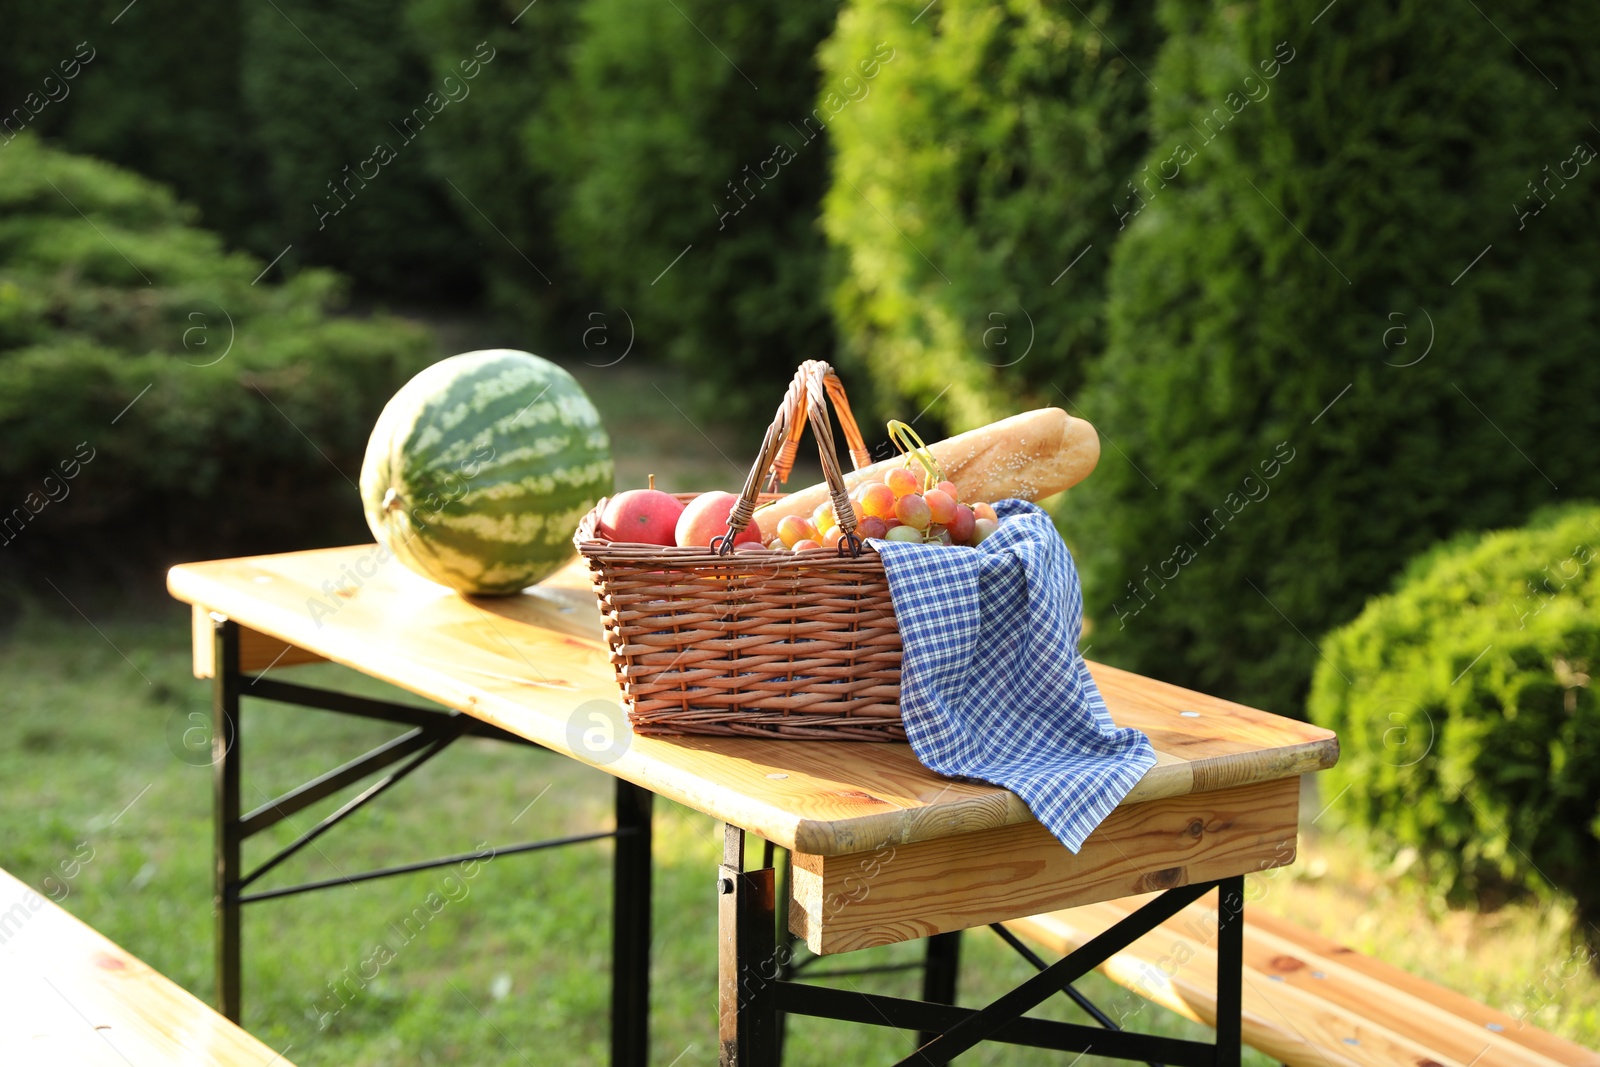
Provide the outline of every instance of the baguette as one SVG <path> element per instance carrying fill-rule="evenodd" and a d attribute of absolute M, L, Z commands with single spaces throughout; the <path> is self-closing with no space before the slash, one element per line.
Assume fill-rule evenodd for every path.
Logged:
<path fill-rule="evenodd" d="M 946 479 L 956 484 L 961 500 L 967 503 L 1015 498 L 1033 501 L 1064 491 L 1083 480 L 1096 467 L 1101 449 L 1094 426 L 1057 408 L 1043 408 L 1017 415 L 928 445 Z M 819 483 L 793 493 L 754 512 L 764 541 L 775 535 L 778 522 L 788 514 L 809 517 L 818 505 L 829 499 L 826 483 Z M 846 486 L 852 489 L 865 480 L 881 479 L 889 469 L 904 465 L 906 457 L 899 455 L 845 475 Z"/>

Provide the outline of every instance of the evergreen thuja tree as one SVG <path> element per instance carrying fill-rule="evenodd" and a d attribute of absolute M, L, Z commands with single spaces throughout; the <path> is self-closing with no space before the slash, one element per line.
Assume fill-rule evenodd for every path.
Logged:
<path fill-rule="evenodd" d="M 579 6 L 511 0 L 412 0 L 405 13 L 413 41 L 427 56 L 435 81 L 464 75 L 485 45 L 492 58 L 467 85 L 470 96 L 443 121 L 431 125 L 427 139 L 419 139 L 429 173 L 438 181 L 471 234 L 470 246 L 483 271 L 490 304 L 533 335 L 521 345 L 537 351 L 572 354 L 582 349 L 583 330 L 593 323 L 582 315 L 597 308 L 560 247 L 554 229 L 555 191 L 528 146 L 529 135 L 551 106 L 552 92 L 569 77 L 568 55 L 578 24 Z"/>
<path fill-rule="evenodd" d="M 471 206 L 449 200 L 449 189 L 425 165 L 429 142 L 441 140 L 440 128 L 458 121 L 473 104 L 470 93 L 477 79 L 490 76 L 482 63 L 493 51 L 459 57 L 478 64 L 479 76 L 470 80 L 457 68 L 447 85 L 444 75 L 430 70 L 393 5 L 379 0 L 343 0 L 320 4 L 302 0 L 277 0 L 276 4 L 250 5 L 245 14 L 241 83 L 275 205 L 275 229 L 284 245 L 295 245 L 284 263 L 310 261 L 339 267 L 368 289 L 388 294 L 434 297 L 474 291 L 478 283 L 477 261 L 461 220 Z"/>
<path fill-rule="evenodd" d="M 1114 444 L 1085 486 L 1071 522 L 1082 553 L 1095 656 L 1284 712 L 1297 712 L 1324 630 L 1353 617 L 1414 552 L 1455 531 L 1515 524 L 1542 502 L 1600 492 L 1600 470 L 1590 456 L 1600 423 L 1596 272 L 1600 257 L 1600 134 L 1588 123 L 1597 97 L 1588 56 L 1600 29 L 1571 10 L 1520 2 L 1499 6 L 1495 24 L 1470 12 L 1449 19 L 1412 0 L 1359 8 L 1267 0 L 1223 7 L 1185 0 L 1163 4 L 1167 38 L 1157 65 L 1150 166 L 1127 194 L 1128 227 L 1114 254 L 1109 307 L 1111 342 L 1083 405 Z"/>
<path fill-rule="evenodd" d="M 840 265 L 834 309 L 848 361 L 867 369 L 886 396 L 961 428 L 1013 413 L 1024 406 L 1075 401 L 1087 367 L 1103 348 L 1106 263 L 1123 227 L 1112 205 L 1146 150 L 1147 68 L 1160 41 L 1152 2 L 1094 3 L 951 0 L 927 10 L 917 0 L 852 0 L 823 54 L 826 85 L 843 79 L 880 44 L 893 52 L 869 98 L 838 113 L 832 128 L 837 150 L 824 221 Z"/>
<path fill-rule="evenodd" d="M 23 128 L 70 149 L 125 166 L 174 188 L 180 196 L 200 209 L 202 221 L 231 242 L 272 256 L 282 245 L 272 245 L 271 210 L 240 87 L 243 15 L 237 0 L 195 6 L 174 0 L 144 0 L 133 6 L 113 0 L 63 0 L 48 6 L 0 0 L 0 97 L 9 107 L 0 146 Z"/>
<path fill-rule="evenodd" d="M 719 419 L 761 424 L 769 420 L 798 362 L 831 356 L 833 340 L 823 292 L 825 246 L 815 224 L 826 175 L 827 134 L 808 124 L 819 93 L 814 51 L 833 25 L 835 4 L 724 4 L 701 0 L 591 0 L 580 12 L 581 25 L 569 56 L 571 76 L 558 87 L 527 138 L 529 158 L 559 193 L 557 228 L 567 257 L 612 313 L 627 311 L 640 355 L 661 354 L 693 372 L 700 395 L 680 399 Z"/>

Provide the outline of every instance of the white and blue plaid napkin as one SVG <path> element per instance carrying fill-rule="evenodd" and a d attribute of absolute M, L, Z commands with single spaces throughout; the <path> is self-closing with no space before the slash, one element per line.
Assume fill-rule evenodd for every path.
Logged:
<path fill-rule="evenodd" d="M 1157 760 L 1144 733 L 1115 725 L 1077 647 L 1082 621 L 1081 589 L 1074 562 L 1045 511 L 1025 501 L 1005 500 L 994 505 L 1003 521 L 998 530 L 974 550 L 873 539 L 883 560 L 903 641 L 901 710 L 908 738 L 920 762 L 938 773 L 979 779 L 1011 789 L 1067 848 L 1074 852 Z"/>

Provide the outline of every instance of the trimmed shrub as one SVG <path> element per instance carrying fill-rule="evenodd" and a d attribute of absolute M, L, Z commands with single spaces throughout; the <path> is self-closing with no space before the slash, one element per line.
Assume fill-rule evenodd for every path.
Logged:
<path fill-rule="evenodd" d="M 571 78 L 557 89 L 529 133 L 529 158 L 562 192 L 557 228 L 573 262 L 610 307 L 631 315 L 640 354 L 662 353 L 695 373 L 700 395 L 680 398 L 719 420 L 767 422 L 799 361 L 832 354 L 833 340 L 823 296 L 824 244 L 814 222 L 825 182 L 826 134 L 804 128 L 819 95 L 814 50 L 832 26 L 836 4 L 726 4 L 703 0 L 591 0 L 580 10 L 581 29 L 571 54 Z M 616 357 L 608 351 L 589 357 L 595 364 Z"/>
<path fill-rule="evenodd" d="M 251 5 L 245 9 L 241 82 L 261 153 L 266 157 L 280 245 L 294 244 L 293 259 L 334 266 L 383 293 L 434 297 L 460 295 L 477 289 L 476 250 L 460 220 L 471 209 L 428 173 L 422 146 L 474 105 L 469 94 L 476 82 L 456 74 L 450 86 L 429 71 L 421 53 L 413 45 L 393 4 L 378 0 L 340 0 L 332 4 L 301 0 L 278 0 L 273 4 Z M 470 52 L 457 59 L 482 60 Z"/>
<path fill-rule="evenodd" d="M 412 0 L 405 12 L 411 35 L 427 53 L 434 83 L 460 76 L 485 42 L 494 58 L 470 84 L 470 96 L 418 139 L 430 173 L 453 201 L 472 236 L 473 254 L 480 263 L 490 305 L 537 332 L 542 346 L 570 352 L 580 350 L 584 329 L 593 324 L 582 315 L 602 305 L 583 298 L 583 288 L 553 233 L 554 200 L 548 175 L 542 173 L 529 146 L 530 130 L 548 107 L 553 90 L 568 76 L 567 54 L 578 25 L 579 5 L 505 0 Z"/>
<path fill-rule="evenodd" d="M 305 271 L 283 286 L 252 282 L 266 264 L 243 253 L 224 253 L 217 237 L 192 225 L 195 213 L 159 186 L 104 163 L 60 153 L 24 135 L 0 152 L 0 440 L 0 519 L 11 556 L 68 560 L 75 546 L 103 544 L 105 524 L 116 523 L 118 549 L 127 554 L 243 551 L 365 536 L 355 478 L 372 422 L 393 391 L 435 355 L 428 333 L 384 316 L 365 320 L 329 317 L 340 296 L 338 278 L 325 271 Z"/>
<path fill-rule="evenodd" d="M 837 150 L 823 219 L 843 272 L 833 298 L 845 359 L 868 369 L 884 393 L 920 408 L 941 400 L 931 415 L 959 430 L 1034 406 L 1075 401 L 1086 367 L 1104 348 L 1104 268 L 1121 226 L 1111 204 L 1146 152 L 1147 69 L 1159 40 L 1152 1 L 1091 3 L 949 0 L 923 12 L 925 0 L 852 0 L 823 51 L 824 88 L 842 85 L 881 42 L 895 54 L 872 86 L 873 97 L 845 107 L 830 128 Z"/>
<path fill-rule="evenodd" d="M 1590 674 L 1600 667 L 1600 507 L 1584 504 L 1546 512 L 1522 529 L 1463 538 L 1416 561 L 1392 594 L 1373 599 L 1357 619 L 1325 640 L 1308 707 L 1313 720 L 1340 733 L 1341 761 L 1323 776 L 1331 818 L 1366 831 L 1382 846 L 1415 848 L 1430 881 L 1462 896 L 1494 899 L 1510 891 L 1560 890 L 1576 899 L 1580 919 L 1600 919 L 1600 705 Z"/>
<path fill-rule="evenodd" d="M 1440 21 L 1412 2 L 1377 10 L 1335 6 L 1311 25 L 1323 4 L 1265 1 L 1222 7 L 1187 0 L 1162 7 L 1168 40 L 1156 65 L 1150 174 L 1124 202 L 1132 217 L 1115 253 L 1109 292 L 1111 340 L 1083 406 L 1115 446 L 1074 501 L 1097 657 L 1291 715 L 1300 704 L 1318 653 L 1309 638 L 1351 618 L 1418 550 L 1457 531 L 1506 526 L 1560 495 L 1600 496 L 1600 469 L 1589 456 L 1600 428 L 1596 271 L 1600 258 L 1600 170 L 1589 162 L 1600 139 L 1587 122 L 1598 100 L 1589 55 L 1600 28 L 1573 10 L 1519 2 L 1496 11 L 1501 26 L 1517 25 L 1518 53 L 1484 17 Z"/>

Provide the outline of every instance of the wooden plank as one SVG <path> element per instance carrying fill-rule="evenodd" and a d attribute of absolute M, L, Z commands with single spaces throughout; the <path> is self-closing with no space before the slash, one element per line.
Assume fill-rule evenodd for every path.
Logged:
<path fill-rule="evenodd" d="M 1091 672 L 1118 725 L 1135 727 L 1148 734 L 1155 749 L 1186 771 L 1186 780 L 1171 772 L 1165 775 L 1148 774 L 1125 802 L 1218 789 L 1296 775 L 1332 766 L 1338 755 L 1338 742 L 1331 731 L 1101 664 L 1090 663 Z"/>
<path fill-rule="evenodd" d="M 358 546 L 179 566 L 169 572 L 169 589 L 178 599 L 222 612 L 243 626 L 468 713 L 800 852 L 825 856 L 1034 822 L 1024 803 L 1007 790 L 980 783 L 953 782 L 922 768 L 906 745 L 693 738 L 624 737 L 616 746 L 592 753 L 578 743 L 597 708 L 621 714 L 587 573 L 576 563 L 519 596 L 467 599 L 413 574 L 393 559 L 378 564 L 376 546 Z M 1333 764 L 1338 741 L 1327 731 L 1092 664 L 1113 719 L 1148 730 L 1159 760 L 1124 803 L 1128 804 L 1252 781 L 1286 778 Z"/>
<path fill-rule="evenodd" d="M 1600 1067 L 1600 1053 L 1585 1049 L 1448 988 L 1437 985 L 1373 957 L 1367 956 L 1324 936 L 1263 912 L 1250 920 L 1263 944 L 1278 942 L 1287 950 L 1290 945 L 1303 957 L 1317 959 L 1320 970 L 1349 972 L 1352 979 L 1359 974 L 1364 986 L 1384 988 L 1386 1001 L 1396 993 L 1467 1022 L 1474 1034 L 1483 1029 L 1559 1063 L 1577 1062 L 1593 1067 Z"/>
<path fill-rule="evenodd" d="M 1375 1067 L 1393 1064 L 1451 1067 L 1600 1067 L 1600 1056 L 1461 996 L 1246 906 L 1243 1034 L 1246 1043 L 1286 1063 L 1307 1067 L 1332 1063 Z M 1211 894 L 1128 947 L 1099 968 L 1114 980 L 1151 1001 L 1207 1025 L 1216 1025 L 1215 894 Z M 1139 907 L 1144 900 L 1116 900 L 1008 922 L 1012 930 L 1061 954 L 1068 953 Z"/>
<path fill-rule="evenodd" d="M 240 626 L 240 669 L 249 672 L 261 671 L 273 667 L 283 667 L 323 661 L 324 657 L 250 628 Z M 192 649 L 193 673 L 196 678 L 209 679 L 215 675 L 215 646 L 213 622 L 210 609 L 199 603 L 192 606 Z"/>
<path fill-rule="evenodd" d="M 1073 856 L 1037 822 L 847 855 L 821 856 L 794 853 L 790 927 L 814 952 L 826 954 L 915 939 L 1029 915 L 1048 909 L 1148 892 L 1284 865 L 1294 860 L 1298 825 L 1298 779 L 1289 779 L 1118 807 Z"/>
<path fill-rule="evenodd" d="M 4 871 L 0 869 L 0 1063 L 10 1067 L 125 1067 L 129 1064 L 206 1064 L 214 1067 L 292 1067 L 288 1060 L 221 1016 L 178 985 Z"/>

